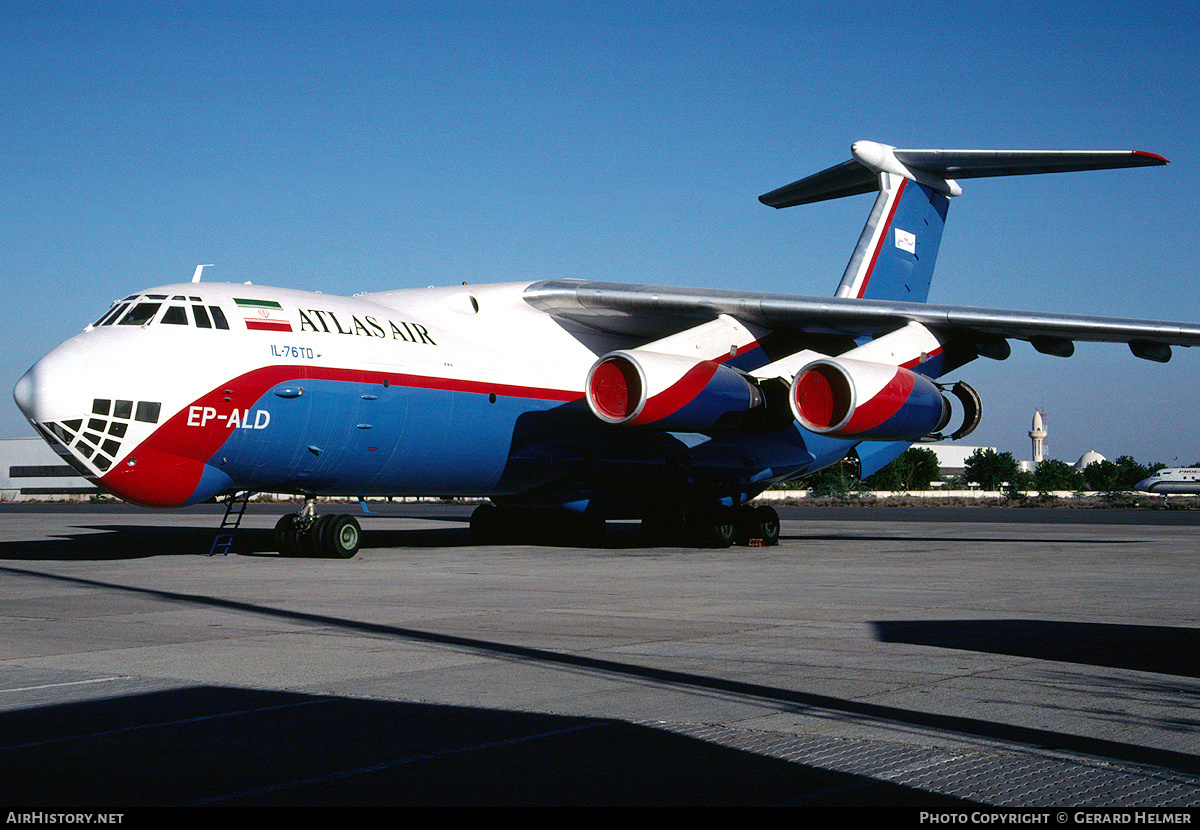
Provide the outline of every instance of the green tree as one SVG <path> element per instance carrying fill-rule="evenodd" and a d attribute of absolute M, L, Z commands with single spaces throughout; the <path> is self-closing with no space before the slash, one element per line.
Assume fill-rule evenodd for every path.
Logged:
<path fill-rule="evenodd" d="M 967 481 L 978 484 L 983 490 L 998 490 L 1006 483 L 1013 485 L 1019 482 L 1019 465 L 1010 452 L 998 453 L 993 448 L 975 450 L 966 460 L 964 466 L 964 476 Z"/>
<path fill-rule="evenodd" d="M 1103 492 L 1109 492 L 1117 489 L 1115 485 L 1117 474 L 1117 467 L 1113 462 L 1105 460 L 1092 463 L 1086 466 L 1082 473 L 1085 479 L 1088 489 Z"/>
<path fill-rule="evenodd" d="M 1117 468 L 1116 483 L 1117 487 L 1122 490 L 1132 490 L 1136 483 L 1149 476 L 1152 472 L 1150 468 L 1140 464 L 1129 455 L 1121 455 L 1115 462 Z"/>
<path fill-rule="evenodd" d="M 1067 463 L 1060 460 L 1045 460 L 1038 465 L 1033 475 L 1035 487 L 1042 493 L 1059 490 L 1066 490 L 1073 491 L 1081 489 L 1085 483 L 1082 475 Z"/>
<path fill-rule="evenodd" d="M 1137 482 L 1147 477 L 1156 470 L 1164 468 L 1162 464 L 1142 465 L 1129 455 L 1122 455 L 1114 461 L 1103 460 L 1089 465 L 1082 472 L 1089 489 L 1107 493 L 1118 492 L 1133 489 Z"/>
<path fill-rule="evenodd" d="M 822 469 L 804 478 L 803 482 L 813 496 L 828 496 L 841 497 L 858 488 L 859 483 L 857 471 L 857 463 L 849 459 L 844 459 L 828 467 Z"/>
<path fill-rule="evenodd" d="M 863 482 L 865 488 L 873 490 L 927 490 L 932 482 L 941 480 L 940 470 L 936 453 L 932 449 L 913 447 L 907 450 L 899 457 Z"/>

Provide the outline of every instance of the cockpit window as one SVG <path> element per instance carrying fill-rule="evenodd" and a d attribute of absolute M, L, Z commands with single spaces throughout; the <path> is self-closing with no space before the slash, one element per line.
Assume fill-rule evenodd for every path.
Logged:
<path fill-rule="evenodd" d="M 93 326 L 111 325 L 128 307 L 128 302 L 120 302 L 113 305 Z"/>
<path fill-rule="evenodd" d="M 199 297 L 176 295 L 172 300 L 184 300 L 192 302 L 190 318 L 185 304 L 168 305 L 156 322 L 163 324 L 188 326 L 194 321 L 196 328 L 230 330 L 229 322 L 219 305 L 202 305 L 203 300 Z M 154 322 L 164 304 L 158 299 L 165 299 L 164 295 L 136 295 L 132 298 L 116 302 L 92 327 L 115 325 L 127 326 L 143 326 Z"/>
<path fill-rule="evenodd" d="M 121 319 L 119 325 L 141 326 L 151 321 L 161 305 L 161 303 L 155 302 L 142 302 L 135 305 L 132 310 Z"/>

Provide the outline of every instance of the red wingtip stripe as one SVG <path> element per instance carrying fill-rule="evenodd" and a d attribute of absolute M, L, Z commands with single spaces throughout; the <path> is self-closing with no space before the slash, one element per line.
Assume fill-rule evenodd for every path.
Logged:
<path fill-rule="evenodd" d="M 1148 158 L 1153 160 L 1153 163 L 1160 164 L 1165 164 L 1169 163 L 1169 160 L 1160 155 L 1146 151 L 1135 150 L 1131 153 L 1136 156 Z"/>

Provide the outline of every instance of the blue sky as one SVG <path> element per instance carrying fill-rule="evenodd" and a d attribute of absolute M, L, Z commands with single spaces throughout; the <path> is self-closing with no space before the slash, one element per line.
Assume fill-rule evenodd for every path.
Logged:
<path fill-rule="evenodd" d="M 1180 4 L 907 4 L 901 10 L 838 2 L 618 3 L 591 2 L 191 3 L 26 3 L 8 2 L 0 26 L 0 284 L 6 296 L 0 307 L 0 385 L 8 390 L 37 358 L 99 316 L 111 300 L 143 287 L 188 279 L 197 263 L 215 263 L 205 277 L 342 293 L 467 282 L 578 278 L 824 295 L 833 293 L 871 205 L 870 195 L 776 212 L 757 203 L 758 194 L 849 158 L 849 144 L 862 138 L 908 147 L 1145 149 L 1173 160 L 1166 168 L 970 181 L 951 205 L 931 302 L 1199 322 L 1200 290 L 1194 259 L 1200 236 L 1190 196 L 1200 191 L 1197 101 L 1200 12 Z M 1071 360 L 1043 356 L 1018 341 L 1006 363 L 978 360 L 956 373 L 985 397 L 984 423 L 970 441 L 1030 457 L 1027 433 L 1035 407 L 1048 412 L 1050 455 L 1072 461 L 1089 449 L 1151 461 L 1200 461 L 1200 440 L 1190 420 L 1200 401 L 1200 350 L 1179 349 L 1167 366 L 1136 360 L 1124 346 L 1080 344 Z M 0 438 L 32 434 L 7 394 L 0 404 Z"/>

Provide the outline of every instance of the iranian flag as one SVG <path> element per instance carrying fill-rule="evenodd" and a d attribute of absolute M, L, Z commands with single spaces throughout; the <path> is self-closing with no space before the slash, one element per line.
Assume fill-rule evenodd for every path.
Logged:
<path fill-rule="evenodd" d="M 247 329 L 283 332 L 293 332 L 292 325 L 288 320 L 283 318 L 282 306 L 278 302 L 266 300 L 234 298 L 235 303 L 242 312 Z"/>

